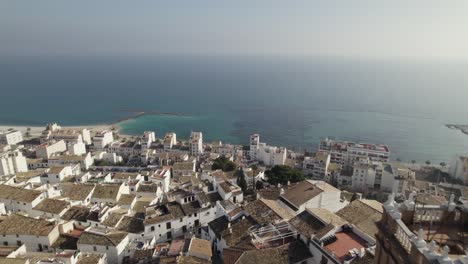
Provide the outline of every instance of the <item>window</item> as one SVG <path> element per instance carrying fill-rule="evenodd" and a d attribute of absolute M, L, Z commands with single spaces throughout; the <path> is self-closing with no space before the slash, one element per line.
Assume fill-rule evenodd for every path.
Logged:
<path fill-rule="evenodd" d="M 172 237 L 172 233 L 171 232 L 167 232 L 166 236 L 167 234 L 167 239 L 171 239 Z"/>
<path fill-rule="evenodd" d="M 106 246 L 106 250 L 109 250 L 109 246 Z"/>
<path fill-rule="evenodd" d="M 194 217 L 197 217 L 197 213 L 194 213 Z"/>
<path fill-rule="evenodd" d="M 183 218 L 180 218 L 180 222 L 183 222 Z"/>
<path fill-rule="evenodd" d="M 97 251 L 97 247 L 95 246 L 93 246 L 93 251 Z"/>
<path fill-rule="evenodd" d="M 182 228 L 183 232 L 186 233 L 187 231 L 187 226 L 184 225 Z"/>
<path fill-rule="evenodd" d="M 17 246 L 21 246 L 22 244 L 22 242 L 18 240 L 17 242 Z"/>
<path fill-rule="evenodd" d="M 5 245 L 3 246 L 8 246 L 8 242 L 6 241 L 5 240 L 3 244 Z"/>
<path fill-rule="evenodd" d="M 166 228 L 169 229 L 171 229 L 171 223 L 169 222 L 166 223 Z"/>
<path fill-rule="evenodd" d="M 151 231 L 154 231 L 155 229 L 155 227 L 153 226 L 151 226 Z"/>

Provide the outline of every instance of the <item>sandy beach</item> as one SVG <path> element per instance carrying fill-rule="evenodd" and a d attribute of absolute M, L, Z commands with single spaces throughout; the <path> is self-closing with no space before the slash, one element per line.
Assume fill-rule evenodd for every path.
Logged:
<path fill-rule="evenodd" d="M 30 126 L 8 125 L 0 125 L 0 131 L 6 131 L 11 129 L 21 131 L 25 136 L 29 129 L 30 138 L 31 137 L 36 137 L 40 136 L 42 132 L 45 128 L 45 126 Z M 95 124 L 97 125 L 93 125 L 71 126 L 61 126 L 62 128 L 67 129 L 74 129 L 78 130 L 86 128 L 93 132 L 105 130 L 109 130 L 120 131 L 120 126 L 117 124 L 108 125 L 102 124 Z"/>

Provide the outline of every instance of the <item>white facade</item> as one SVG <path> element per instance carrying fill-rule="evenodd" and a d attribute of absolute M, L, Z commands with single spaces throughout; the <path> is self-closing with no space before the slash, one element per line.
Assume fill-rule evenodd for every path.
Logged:
<path fill-rule="evenodd" d="M 93 140 L 94 146 L 96 150 L 101 150 L 114 141 L 114 139 L 112 131 L 101 131 L 94 136 Z"/>
<path fill-rule="evenodd" d="M 36 157 L 46 159 L 50 158 L 53 154 L 64 152 L 68 149 L 67 148 L 64 140 L 60 140 L 60 141 L 53 142 L 53 141 L 41 144 L 36 149 Z"/>
<path fill-rule="evenodd" d="M 80 156 L 86 154 L 86 146 L 84 142 L 70 143 L 72 142 L 68 143 L 68 151 L 71 155 L 75 155 Z"/>
<path fill-rule="evenodd" d="M 316 179 L 322 179 L 327 176 L 328 172 L 328 168 L 330 164 L 331 156 L 329 153 L 325 152 L 317 152 L 314 157 L 304 157 L 303 165 L 303 169 L 305 173 L 311 175 Z"/>
<path fill-rule="evenodd" d="M 77 246 L 79 251 L 84 252 L 95 253 L 106 254 L 108 263 L 114 263 L 118 264 L 122 263 L 123 258 L 125 255 L 125 249 L 129 242 L 129 237 L 128 234 L 125 238 L 116 245 L 93 245 L 80 243 L 78 240 Z M 94 232 L 92 231 L 85 231 L 88 232 Z M 103 233 L 102 236 L 106 236 Z"/>
<path fill-rule="evenodd" d="M 468 184 L 468 157 L 464 156 L 456 156 L 452 161 L 450 165 L 450 174 L 453 178 L 461 180 L 464 184 Z"/>
<path fill-rule="evenodd" d="M 352 166 L 356 161 L 363 159 L 367 159 L 371 161 L 382 162 L 389 162 L 390 151 L 388 147 L 389 146 L 378 144 L 358 143 L 342 141 L 336 141 L 332 140 L 328 139 L 321 140 L 319 146 L 319 151 L 325 151 L 330 153 L 331 157 L 331 162 L 340 164 L 348 166 Z"/>
<path fill-rule="evenodd" d="M 8 131 L 0 133 L 0 144 L 9 145 L 15 145 L 23 141 L 23 137 L 21 131 Z"/>
<path fill-rule="evenodd" d="M 167 150 L 172 149 L 173 146 L 177 143 L 176 134 L 174 133 L 166 133 L 166 134 L 163 141 L 164 145 L 164 150 Z"/>
<path fill-rule="evenodd" d="M 12 175 L 18 172 L 27 172 L 28 170 L 26 159 L 22 154 L 20 151 L 16 150 L 14 151 L 10 151 L 3 153 L 0 154 L 0 176 L 3 175 Z"/>
<path fill-rule="evenodd" d="M 202 132 L 191 132 L 189 144 L 190 144 L 189 150 L 190 148 L 190 154 L 193 156 L 197 156 L 203 154 L 203 137 Z"/>
<path fill-rule="evenodd" d="M 96 154 L 95 159 L 96 160 L 102 160 L 116 164 L 114 163 L 117 163 L 122 162 L 123 158 L 115 153 L 108 153 L 104 151 Z"/>
<path fill-rule="evenodd" d="M 260 139 L 258 134 L 254 134 L 250 136 L 250 159 L 258 161 L 263 163 L 267 166 L 284 165 L 286 160 L 287 152 L 286 148 L 282 147 L 270 146 L 265 143 L 260 143 Z"/>

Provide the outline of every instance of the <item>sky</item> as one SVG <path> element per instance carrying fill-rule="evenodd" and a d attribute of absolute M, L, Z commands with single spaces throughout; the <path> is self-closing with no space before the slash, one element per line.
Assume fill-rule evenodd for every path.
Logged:
<path fill-rule="evenodd" d="M 468 59 L 468 0 L 395 0 L 387 1 L 365 0 L 303 0 L 238 0 L 234 1 L 216 0 L 172 0 L 168 1 L 150 0 L 127 1 L 119 0 L 86 0 L 74 1 L 52 0 L 29 1 L 23 0 L 0 0 L 0 56 L 11 55 L 113 55 L 145 56 L 168 54 L 279 55 L 368 57 L 373 58 L 390 57 L 445 58 Z"/>

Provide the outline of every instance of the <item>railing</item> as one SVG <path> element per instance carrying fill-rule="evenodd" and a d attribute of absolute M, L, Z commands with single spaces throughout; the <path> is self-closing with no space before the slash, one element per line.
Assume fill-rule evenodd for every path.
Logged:
<path fill-rule="evenodd" d="M 397 230 L 395 234 L 395 236 L 400 243 L 407 252 L 410 253 L 413 245 L 412 246 L 412 241 L 415 236 L 406 226 L 401 219 L 397 219 L 396 221 L 397 225 Z"/>

